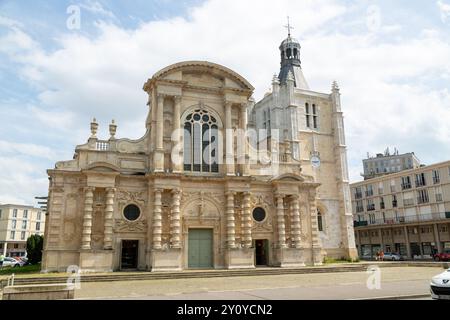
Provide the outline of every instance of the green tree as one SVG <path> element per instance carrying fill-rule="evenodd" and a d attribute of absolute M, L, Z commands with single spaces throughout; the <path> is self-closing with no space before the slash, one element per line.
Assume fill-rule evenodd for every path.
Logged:
<path fill-rule="evenodd" d="M 38 235 L 34 234 L 36 235 L 31 235 L 27 240 L 27 256 L 31 264 L 36 264 L 40 262 L 41 262 L 42 258 L 43 242 L 43 236 Z"/>

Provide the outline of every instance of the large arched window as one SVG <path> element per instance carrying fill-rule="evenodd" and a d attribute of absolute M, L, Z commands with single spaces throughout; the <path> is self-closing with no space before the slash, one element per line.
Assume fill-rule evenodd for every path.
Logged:
<path fill-rule="evenodd" d="M 218 125 L 217 120 L 209 111 L 202 109 L 196 109 L 186 117 L 184 124 L 184 171 L 203 172 L 219 172 L 218 161 L 218 149 Z"/>

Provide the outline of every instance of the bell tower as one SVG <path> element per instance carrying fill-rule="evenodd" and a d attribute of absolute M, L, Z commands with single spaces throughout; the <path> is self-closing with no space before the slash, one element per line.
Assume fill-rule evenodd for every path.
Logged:
<path fill-rule="evenodd" d="M 290 24 L 288 16 L 288 23 L 286 27 L 288 31 L 288 36 L 281 44 L 279 48 L 281 55 L 281 65 L 280 72 L 278 77 L 281 85 L 285 84 L 288 77 L 289 72 L 291 72 L 293 76 L 294 80 L 294 86 L 297 88 L 309 90 L 309 87 L 304 76 L 301 68 L 300 51 L 301 47 L 299 42 L 295 38 L 291 37 L 291 29 L 294 29 Z"/>

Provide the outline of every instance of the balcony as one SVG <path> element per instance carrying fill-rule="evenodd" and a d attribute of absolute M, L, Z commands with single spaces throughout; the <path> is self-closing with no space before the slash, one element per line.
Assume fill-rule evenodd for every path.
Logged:
<path fill-rule="evenodd" d="M 403 183 L 401 184 L 402 190 L 411 189 L 411 183 Z"/>
<path fill-rule="evenodd" d="M 440 182 L 440 177 L 435 177 L 437 176 L 433 177 L 433 184 L 439 184 Z"/>
<path fill-rule="evenodd" d="M 359 213 L 364 211 L 364 207 L 362 206 L 357 206 L 356 208 L 356 212 Z"/>
<path fill-rule="evenodd" d="M 96 144 L 96 150 L 99 151 L 109 151 L 110 149 L 110 145 L 109 141 L 97 141 Z"/>
<path fill-rule="evenodd" d="M 354 221 L 354 227 L 367 226 L 368 224 L 368 222 L 366 221 Z"/>
<path fill-rule="evenodd" d="M 373 196 L 373 190 L 368 190 L 370 191 L 365 191 L 365 193 L 366 197 Z"/>
<path fill-rule="evenodd" d="M 370 221 L 370 225 L 395 225 L 411 223 L 420 222 L 429 222 L 433 221 L 446 220 L 450 222 L 450 212 L 442 212 L 440 213 L 435 213 L 418 215 L 410 216 L 399 217 L 395 218 L 377 219 Z M 368 221 L 354 221 L 354 227 L 360 227 L 367 226 L 367 222 Z M 366 224 L 361 223 L 365 222 Z"/>
<path fill-rule="evenodd" d="M 355 199 L 361 199 L 362 197 L 362 193 L 361 192 L 357 192 L 356 194 L 355 192 Z"/>
<path fill-rule="evenodd" d="M 393 200 L 392 203 L 392 207 L 395 208 L 396 208 L 398 204 L 397 200 Z"/>
<path fill-rule="evenodd" d="M 380 209 L 385 209 L 385 203 L 384 202 L 380 202 Z"/>
<path fill-rule="evenodd" d="M 428 197 L 417 197 L 417 203 L 420 204 L 429 203 L 429 201 Z"/>
<path fill-rule="evenodd" d="M 415 182 L 415 186 L 417 187 L 421 187 L 426 186 L 426 184 L 425 180 L 416 180 Z"/>
<path fill-rule="evenodd" d="M 368 204 L 367 207 L 367 211 L 374 211 L 375 209 L 375 204 Z"/>

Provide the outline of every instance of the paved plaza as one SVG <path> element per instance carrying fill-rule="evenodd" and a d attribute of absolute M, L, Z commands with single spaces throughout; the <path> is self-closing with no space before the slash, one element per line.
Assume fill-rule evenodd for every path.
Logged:
<path fill-rule="evenodd" d="M 439 273 L 441 269 L 436 267 L 386 267 L 380 269 L 381 280 L 379 289 L 368 289 L 367 282 L 371 274 L 364 272 L 353 272 L 306 274 L 210 278 L 151 280 L 81 283 L 81 288 L 75 292 L 75 299 L 176 299 L 187 300 L 206 299 L 213 300 L 218 299 L 257 300 L 296 299 L 360 299 L 389 297 L 404 298 L 420 298 L 420 296 L 429 294 L 429 284 L 431 277 Z"/>

